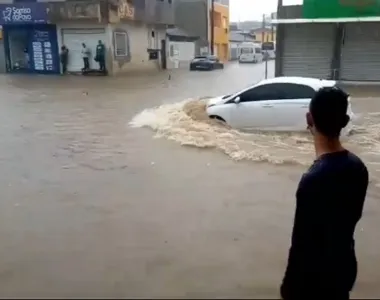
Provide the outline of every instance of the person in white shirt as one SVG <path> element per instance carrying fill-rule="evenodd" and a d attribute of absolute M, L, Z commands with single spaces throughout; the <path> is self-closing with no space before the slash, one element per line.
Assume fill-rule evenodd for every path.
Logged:
<path fill-rule="evenodd" d="M 84 69 L 82 70 L 88 70 L 90 69 L 89 60 L 91 53 L 90 49 L 87 47 L 85 43 L 82 43 L 82 56 L 84 64 Z"/>

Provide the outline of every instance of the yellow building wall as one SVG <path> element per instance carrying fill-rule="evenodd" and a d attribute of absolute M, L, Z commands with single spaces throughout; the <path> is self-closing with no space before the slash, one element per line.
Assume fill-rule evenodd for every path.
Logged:
<path fill-rule="evenodd" d="M 220 60 L 227 61 L 229 57 L 229 7 L 216 3 L 215 2 L 214 9 L 214 49 L 216 49 L 216 53 Z"/>
<path fill-rule="evenodd" d="M 276 32 L 273 33 L 273 37 L 272 38 L 272 33 L 269 31 L 265 31 L 264 34 L 261 32 L 255 32 L 255 37 L 256 35 L 255 41 L 262 43 L 263 42 L 275 42 L 276 40 Z"/>

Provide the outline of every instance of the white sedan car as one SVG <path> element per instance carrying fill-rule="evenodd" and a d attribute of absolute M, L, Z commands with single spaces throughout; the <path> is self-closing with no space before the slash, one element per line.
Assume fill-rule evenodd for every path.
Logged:
<path fill-rule="evenodd" d="M 325 87 L 331 87 L 336 85 L 336 81 L 330 80 L 323 80 L 314 78 L 294 77 L 278 77 L 270 79 L 264 80 L 239 92 L 210 99 L 207 105 L 207 113 L 210 117 L 223 121 L 235 129 L 251 130 L 276 131 L 304 131 L 307 129 L 305 116 L 308 111 L 310 101 L 318 89 Z M 346 135 L 353 129 L 351 120 L 342 133 Z M 348 110 L 347 114 L 353 119 L 354 115 L 349 104 Z"/>

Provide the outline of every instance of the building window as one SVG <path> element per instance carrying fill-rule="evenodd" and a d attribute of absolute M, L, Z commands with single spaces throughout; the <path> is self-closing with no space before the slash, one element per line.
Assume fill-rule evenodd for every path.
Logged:
<path fill-rule="evenodd" d="M 223 17 L 222 20 L 222 25 L 224 29 L 227 29 L 228 27 L 227 17 Z"/>
<path fill-rule="evenodd" d="M 127 56 L 129 55 L 128 50 L 128 38 L 127 33 L 123 32 L 115 32 L 114 35 L 114 42 L 115 56 Z"/>
<path fill-rule="evenodd" d="M 178 44 L 171 44 L 169 49 L 169 53 L 170 57 L 178 57 L 179 53 L 179 48 Z"/>

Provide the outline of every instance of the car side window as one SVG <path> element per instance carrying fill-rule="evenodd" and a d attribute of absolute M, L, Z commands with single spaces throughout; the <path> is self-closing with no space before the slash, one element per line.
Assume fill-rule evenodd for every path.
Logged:
<path fill-rule="evenodd" d="M 263 85 L 256 87 L 255 87 L 240 94 L 240 102 L 247 102 L 258 101 L 271 100 L 282 99 L 283 97 L 281 90 L 278 90 L 277 84 L 265 84 L 267 85 Z"/>
<path fill-rule="evenodd" d="M 309 86 L 300 84 L 286 83 L 285 83 L 278 87 L 283 93 L 283 99 L 306 99 L 311 98 L 315 95 L 315 90 Z"/>
<path fill-rule="evenodd" d="M 308 86 L 300 84 L 286 83 L 273 83 L 259 86 L 246 91 L 240 95 L 240 101 L 243 102 L 259 101 L 272 100 L 283 100 L 298 99 L 311 98 L 315 95 L 315 90 Z"/>

